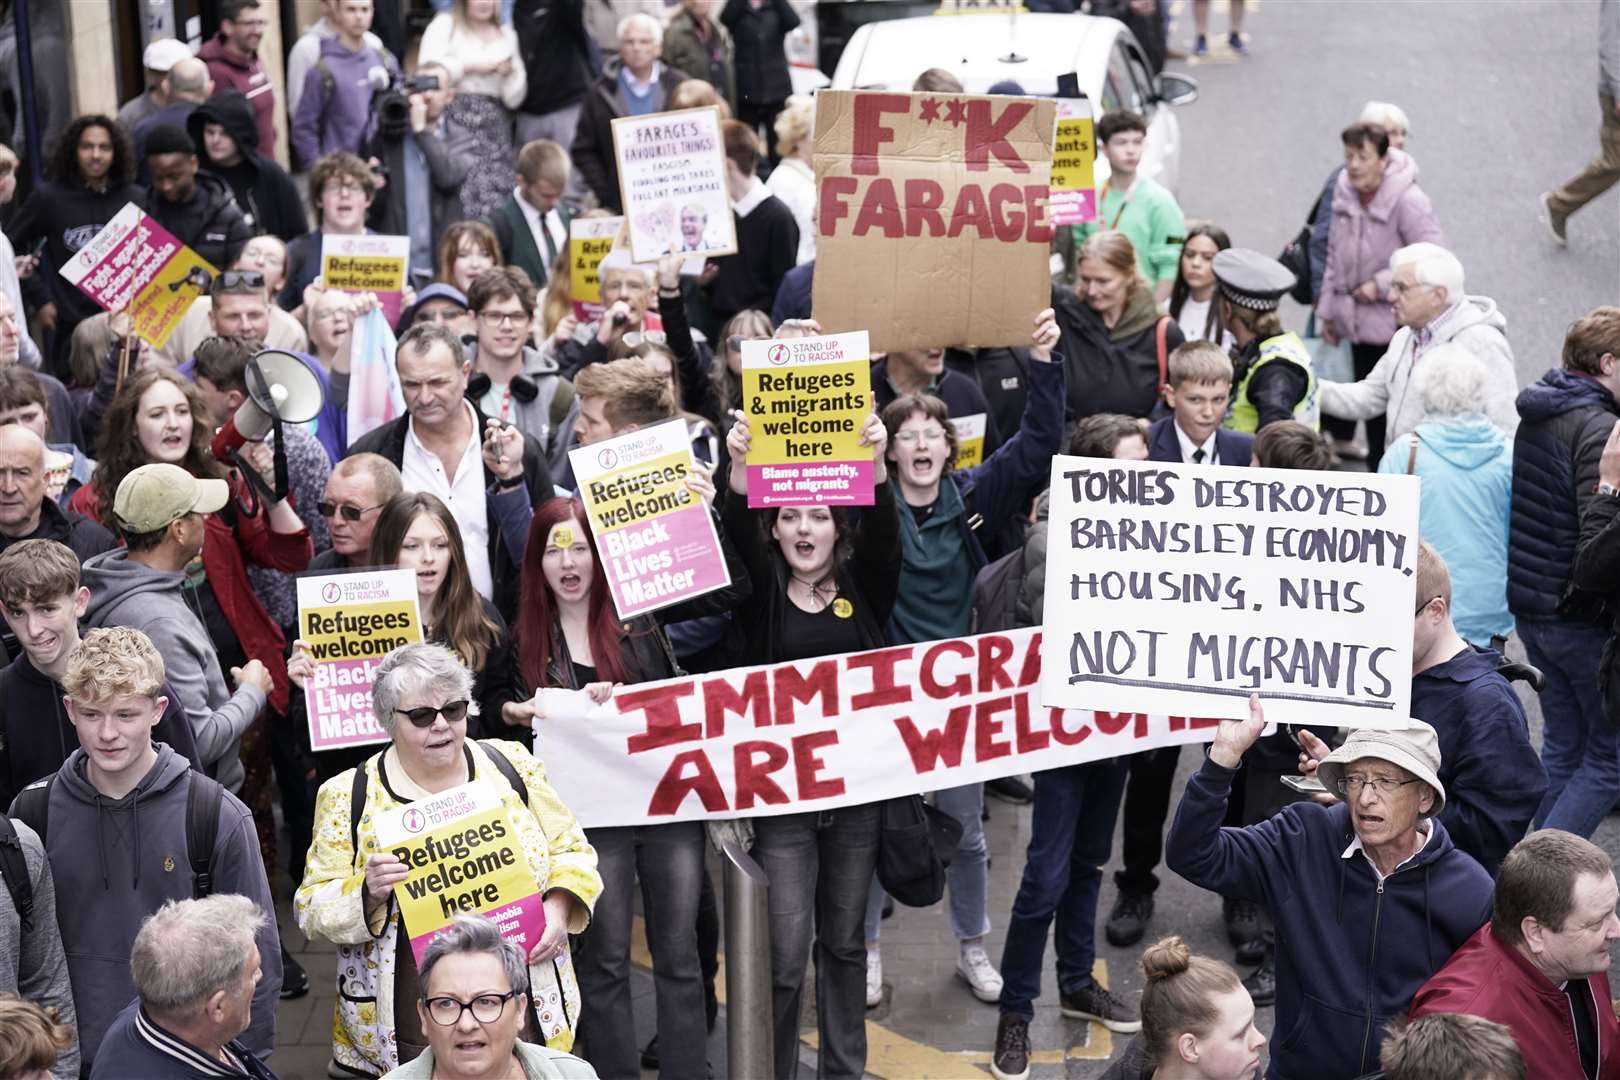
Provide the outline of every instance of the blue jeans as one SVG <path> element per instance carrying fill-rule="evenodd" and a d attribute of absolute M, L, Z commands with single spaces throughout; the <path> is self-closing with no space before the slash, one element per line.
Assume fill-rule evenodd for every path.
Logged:
<path fill-rule="evenodd" d="M 1539 696 L 1545 722 L 1542 760 L 1550 785 L 1531 823 L 1537 828 L 1557 828 L 1589 838 L 1620 797 L 1620 739 L 1614 726 L 1604 717 L 1599 682 L 1601 654 L 1609 633 L 1603 628 L 1559 620 L 1520 619 L 1516 623 L 1530 662 L 1542 670 L 1547 680 Z"/>
<path fill-rule="evenodd" d="M 753 856 L 768 877 L 776 1080 L 794 1080 L 798 1070 L 801 989 L 814 935 L 817 1013 L 820 1041 L 817 1077 L 862 1077 L 866 1060 L 863 917 L 868 885 L 874 874 L 878 850 L 881 804 L 875 803 L 832 810 L 756 818 Z"/>
<path fill-rule="evenodd" d="M 1000 1002 L 1001 1011 L 1032 1019 L 1034 1003 L 1041 991 L 1041 972 L 1049 928 L 1055 917 L 1058 985 L 1061 993 L 1069 993 L 1090 984 L 1095 956 L 1095 922 L 1103 867 L 1109 860 L 1114 828 L 1128 772 L 1128 758 L 1115 758 L 1035 773 L 1031 834 L 1024 871 L 1009 921 L 1001 968 L 1004 984 Z"/>
<path fill-rule="evenodd" d="M 952 929 L 958 941 L 982 937 L 991 930 L 987 910 L 987 876 L 988 856 L 982 821 L 983 783 L 975 783 L 934 793 L 935 805 L 956 819 L 962 826 L 962 836 L 947 871 Z M 880 939 L 881 911 L 885 894 L 874 876 L 869 893 L 865 919 L 865 937 L 869 943 Z"/>
<path fill-rule="evenodd" d="M 696 926 L 702 884 L 705 835 L 701 822 L 682 822 L 661 825 L 591 829 L 589 838 L 596 851 L 603 888 L 575 959 L 582 996 L 586 1055 L 601 1077 L 640 1077 L 640 1068 L 630 983 L 630 957 L 634 884 L 640 878 L 648 947 L 653 965 L 660 1076 L 678 1078 L 703 1077 L 707 1071 L 704 985 L 700 972 Z"/>

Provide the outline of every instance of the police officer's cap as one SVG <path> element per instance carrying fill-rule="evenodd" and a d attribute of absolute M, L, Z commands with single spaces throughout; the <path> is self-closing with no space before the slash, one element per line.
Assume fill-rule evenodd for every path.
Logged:
<path fill-rule="evenodd" d="M 1296 276 L 1275 259 L 1252 250 L 1231 248 L 1216 253 L 1212 266 L 1220 294 L 1234 305 L 1256 311 L 1272 311 L 1278 308 L 1282 297 L 1296 285 Z"/>

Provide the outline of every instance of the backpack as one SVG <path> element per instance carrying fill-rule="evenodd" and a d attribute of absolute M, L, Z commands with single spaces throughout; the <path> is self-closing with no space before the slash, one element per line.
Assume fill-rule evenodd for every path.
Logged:
<path fill-rule="evenodd" d="M 972 588 L 972 633 L 978 634 L 1004 631 L 1016 629 L 1016 604 L 1025 574 L 1024 548 L 1020 547 L 982 568 L 976 576 Z"/>
<path fill-rule="evenodd" d="M 24 932 L 33 930 L 33 892 L 25 855 L 18 834 L 9 817 L 0 812 L 0 879 L 3 879 Z"/>
<path fill-rule="evenodd" d="M 190 770 L 186 815 L 186 842 L 188 862 L 193 876 L 193 899 L 204 898 L 212 894 L 213 880 L 211 864 L 217 838 L 219 810 L 225 791 L 218 782 L 195 770 Z M 45 844 L 47 836 L 50 791 L 57 777 L 53 776 L 30 785 L 18 794 L 12 808 L 12 817 L 29 825 Z M 27 905 L 32 912 L 31 893 Z"/>
<path fill-rule="evenodd" d="M 356 768 L 351 794 L 350 822 L 351 830 L 351 851 L 358 855 L 358 827 L 365 805 L 369 782 L 366 770 L 363 764 Z M 529 794 L 526 784 L 505 754 L 495 748 L 490 740 L 476 740 L 486 753 L 494 765 L 527 807 Z"/>
<path fill-rule="evenodd" d="M 1296 280 L 1288 295 L 1301 304 L 1308 305 L 1314 302 L 1312 274 L 1309 247 L 1315 225 L 1324 202 L 1330 200 L 1332 196 L 1319 192 L 1304 224 L 1296 235 L 1277 256 L 1277 261 L 1294 274 Z"/>
<path fill-rule="evenodd" d="M 323 106 L 329 106 L 334 97 L 336 86 L 336 77 L 323 57 L 316 60 L 315 67 L 320 81 Z M 388 48 L 379 45 L 376 49 L 382 61 L 382 66 L 392 75 L 397 75 L 401 70 L 397 60 Z M 327 109 L 323 107 L 318 122 L 318 133 L 319 147 L 324 147 L 327 133 Z M 314 162 L 306 163 L 306 167 L 312 166 Z"/>

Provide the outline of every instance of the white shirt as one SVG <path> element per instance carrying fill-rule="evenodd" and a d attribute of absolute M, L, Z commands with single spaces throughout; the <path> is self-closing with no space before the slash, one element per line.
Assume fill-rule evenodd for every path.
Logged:
<path fill-rule="evenodd" d="M 481 451 L 476 414 L 471 403 L 463 401 L 471 432 L 451 480 L 438 456 L 424 446 L 415 434 L 414 419 L 408 425 L 401 466 L 405 491 L 431 493 L 445 502 L 459 525 L 471 580 L 477 592 L 487 599 L 493 599 L 493 580 L 488 548 L 490 535 Z"/>
<path fill-rule="evenodd" d="M 800 240 L 795 264 L 804 264 L 815 257 L 815 215 L 817 194 L 813 172 L 809 164 L 798 158 L 784 158 L 772 172 L 766 184 L 769 191 L 786 204 L 793 213 L 800 230 Z"/>
<path fill-rule="evenodd" d="M 1172 424 L 1180 448 L 1181 460 L 1186 463 L 1211 464 L 1218 464 L 1216 457 L 1216 432 L 1212 431 L 1202 445 L 1194 444 L 1182 430 L 1177 422 L 1173 419 Z M 1205 451 L 1202 461 L 1195 461 L 1194 452 L 1200 448 Z"/>
<path fill-rule="evenodd" d="M 750 188 L 740 199 L 732 200 L 732 207 L 738 218 L 746 218 L 755 208 L 772 195 L 769 189 L 756 177 L 750 177 Z"/>
<path fill-rule="evenodd" d="M 1391 875 L 1415 859 L 1425 848 L 1433 833 L 1433 829 L 1427 820 L 1419 820 L 1416 827 L 1419 838 L 1419 843 L 1412 853 L 1397 866 Z M 1364 850 L 1359 834 L 1353 834 L 1352 840 L 1342 854 L 1342 858 L 1349 859 L 1359 852 L 1366 860 L 1381 884 L 1389 876 L 1381 873 L 1377 866 Z"/>
<path fill-rule="evenodd" d="M 543 214 L 525 199 L 520 188 L 514 188 L 513 194 L 534 239 L 536 245 L 543 256 L 548 250 L 544 237 L 549 233 L 553 246 L 552 251 L 559 252 L 566 250 L 567 244 L 567 232 L 563 225 L 560 213 L 555 207 Z M 551 273 L 551 267 L 548 262 L 547 273 Z"/>

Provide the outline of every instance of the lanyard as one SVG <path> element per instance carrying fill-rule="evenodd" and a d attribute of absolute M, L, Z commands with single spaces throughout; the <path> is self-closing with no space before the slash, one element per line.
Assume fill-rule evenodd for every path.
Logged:
<path fill-rule="evenodd" d="M 1129 204 L 1131 196 L 1134 191 L 1135 180 L 1134 177 L 1132 183 L 1125 193 L 1123 200 L 1118 210 L 1108 228 L 1115 231 L 1118 227 L 1118 223 Z M 1099 206 L 1105 201 L 1111 189 L 1111 178 L 1104 182 L 1103 189 L 1099 201 Z"/>

